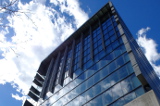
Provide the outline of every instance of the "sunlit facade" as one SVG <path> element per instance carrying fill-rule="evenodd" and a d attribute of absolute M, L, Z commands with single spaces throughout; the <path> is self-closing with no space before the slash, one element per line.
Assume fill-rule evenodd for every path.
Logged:
<path fill-rule="evenodd" d="M 145 57 L 134 39 L 121 19 L 111 2 L 109 2 L 75 32 L 55 50 L 42 62 L 33 81 L 33 85 L 31 86 L 29 94 L 28 94 L 33 101 L 27 99 L 24 105 L 29 106 L 29 105 L 46 106 L 82 106 L 80 105 L 89 106 L 122 106 L 128 103 L 138 97 L 153 89 L 153 90 L 157 96 L 157 100 L 159 100 L 160 84 L 158 83 L 159 79 L 153 70 L 151 66 Z"/>

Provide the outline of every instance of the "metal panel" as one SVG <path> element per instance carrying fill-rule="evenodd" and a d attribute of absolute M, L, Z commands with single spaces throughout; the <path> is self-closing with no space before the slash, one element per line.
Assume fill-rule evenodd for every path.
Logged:
<path fill-rule="evenodd" d="M 68 50 L 68 46 L 66 46 L 65 53 L 64 54 L 64 58 L 62 64 L 62 69 L 60 71 L 60 75 L 58 81 L 58 83 L 62 86 L 63 86 L 63 82 L 64 78 L 62 77 L 64 77 L 65 67 L 67 55 Z"/>
<path fill-rule="evenodd" d="M 33 92 L 29 91 L 28 96 L 30 96 L 34 101 L 38 102 L 39 98 L 39 97 L 36 96 Z"/>
<path fill-rule="evenodd" d="M 40 87 L 42 87 L 43 82 L 41 81 L 39 81 L 36 79 L 35 78 L 33 82 Z"/>
<path fill-rule="evenodd" d="M 37 73 L 35 77 L 35 79 L 36 79 L 43 82 L 45 80 Z"/>
<path fill-rule="evenodd" d="M 23 105 L 24 106 L 33 106 L 27 99 Z"/>
<path fill-rule="evenodd" d="M 73 40 L 72 47 L 72 54 L 71 61 L 69 69 L 68 76 L 71 78 L 73 78 L 73 68 L 74 58 L 74 54 L 75 50 L 74 52 L 75 48 L 75 40 Z"/>
<path fill-rule="evenodd" d="M 31 91 L 39 96 L 40 94 L 40 93 L 37 89 L 32 86 L 31 85 L 30 91 Z"/>
<path fill-rule="evenodd" d="M 55 83 L 55 81 L 57 76 L 57 72 L 58 70 L 60 57 L 61 53 L 59 52 L 56 60 L 54 66 L 53 70 L 49 84 L 48 92 L 49 90 L 52 94 L 53 92 L 54 88 L 53 90 Z"/>
<path fill-rule="evenodd" d="M 42 90 L 40 96 L 40 98 L 44 98 L 45 94 L 46 94 L 49 82 L 51 74 L 53 69 L 53 64 L 54 60 L 53 57 L 50 63 L 46 74 L 45 81 L 44 81 Z"/>

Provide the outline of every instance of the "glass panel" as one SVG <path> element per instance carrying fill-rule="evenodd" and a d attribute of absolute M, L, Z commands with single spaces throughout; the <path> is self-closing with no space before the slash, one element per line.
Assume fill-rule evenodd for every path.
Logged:
<path fill-rule="evenodd" d="M 126 49 L 124 45 L 121 45 L 121 47 L 122 53 L 126 51 Z"/>
<path fill-rule="evenodd" d="M 135 92 L 133 92 L 129 94 L 124 97 L 126 103 L 130 102 L 131 101 L 136 98 Z"/>
<path fill-rule="evenodd" d="M 109 104 L 113 101 L 111 90 L 110 89 L 108 90 L 104 93 L 102 94 L 103 98 L 102 98 L 104 106 L 108 105 Z"/>
<path fill-rule="evenodd" d="M 132 75 L 130 78 L 130 79 L 132 83 L 133 88 L 135 88 L 141 85 L 140 81 L 138 79 L 135 75 Z"/>
<path fill-rule="evenodd" d="M 114 85 L 116 82 L 117 84 L 118 78 L 117 72 L 114 73 L 109 76 L 109 77 L 111 85 Z"/>
<path fill-rule="evenodd" d="M 92 88 L 90 89 L 89 90 L 85 92 L 85 97 L 86 101 L 89 101 L 92 97 L 93 99 L 94 94 L 93 96 L 93 89 Z"/>
<path fill-rule="evenodd" d="M 120 38 L 118 39 L 120 44 L 123 44 L 122 38 Z"/>
<path fill-rule="evenodd" d="M 93 100 L 89 102 L 90 106 L 103 106 L 102 97 L 103 96 L 99 96 L 97 97 Z"/>
<path fill-rule="evenodd" d="M 109 71 L 109 73 L 112 73 L 116 68 L 116 64 L 114 60 L 113 62 L 108 65 Z"/>
<path fill-rule="evenodd" d="M 73 105 L 71 106 L 80 106 L 85 103 L 85 98 L 84 97 L 80 95 L 79 97 L 78 95 L 78 97 L 74 99 L 75 100 L 71 102 L 73 102 Z"/>
<path fill-rule="evenodd" d="M 111 25 L 110 25 L 107 30 L 109 31 L 113 29 Z M 111 34 L 110 33 L 110 35 L 111 35 Z"/>
<path fill-rule="evenodd" d="M 111 41 L 112 42 L 116 40 L 116 35 L 114 35 L 116 34 L 112 35 L 110 39 Z"/>
<path fill-rule="evenodd" d="M 110 83 L 110 81 L 108 77 L 106 78 L 100 82 L 101 86 L 101 90 L 103 91 L 107 89 L 111 86 Z"/>
<path fill-rule="evenodd" d="M 108 106 L 124 106 L 125 103 L 124 98 L 121 98 L 114 103 Z"/>
<path fill-rule="evenodd" d="M 97 85 L 96 83 L 96 85 L 92 87 L 94 95 L 95 96 L 96 96 L 101 93 L 101 86 L 99 82 Z"/>
<path fill-rule="evenodd" d="M 110 39 L 109 39 L 105 41 L 105 46 L 108 46 L 110 43 Z"/>
<path fill-rule="evenodd" d="M 126 65 L 124 66 L 123 67 L 119 69 L 118 74 L 120 79 L 122 79 L 126 77 L 128 74 L 129 76 L 128 71 L 126 68 L 127 66 Z"/>
<path fill-rule="evenodd" d="M 76 70 L 73 74 L 74 79 L 75 78 L 80 75 L 83 71 L 80 69 Z"/>
<path fill-rule="evenodd" d="M 76 89 L 73 90 L 69 93 L 67 94 L 69 99 L 71 100 L 72 99 L 76 97 L 77 96 Z"/>
<path fill-rule="evenodd" d="M 116 41 L 112 43 L 112 48 L 114 49 L 119 46 L 119 43 L 117 39 Z"/>
<path fill-rule="evenodd" d="M 135 91 L 137 97 L 138 97 L 144 94 L 145 92 L 143 88 L 141 87 L 139 88 Z"/>
<path fill-rule="evenodd" d="M 99 72 L 97 73 L 93 76 L 94 84 L 98 82 L 100 80 L 100 76 Z"/>
<path fill-rule="evenodd" d="M 114 50 L 115 57 L 118 57 L 121 53 L 122 55 L 121 47 L 119 47 Z"/>
<path fill-rule="evenodd" d="M 100 59 L 106 55 L 105 51 L 102 50 L 98 55 L 99 55 L 99 59 Z"/>
<path fill-rule="evenodd" d="M 123 95 L 121 87 L 119 83 L 117 84 L 111 88 L 113 96 L 113 100 L 115 100 L 122 96 Z"/>
<path fill-rule="evenodd" d="M 129 92 L 133 89 L 132 86 L 131 82 L 130 81 L 128 77 L 127 79 L 126 79 L 122 81 L 121 80 L 121 85 L 123 93 L 124 94 L 128 93 Z"/>
<path fill-rule="evenodd" d="M 103 68 L 100 72 L 101 78 L 103 78 L 109 74 L 108 69 L 108 67 Z"/>
<path fill-rule="evenodd" d="M 108 33 L 104 33 L 104 40 L 107 40 L 109 37 Z M 107 32 L 107 30 L 104 31 Z"/>
<path fill-rule="evenodd" d="M 114 34 L 114 30 L 110 30 L 112 31 L 109 31 L 109 36 L 112 36 Z"/>
<path fill-rule="evenodd" d="M 132 68 L 131 63 L 128 63 L 126 66 L 127 69 L 125 69 L 129 72 L 127 73 L 130 74 L 134 72 L 133 70 L 133 66 Z"/>
<path fill-rule="evenodd" d="M 112 50 L 112 46 L 110 45 L 106 47 L 106 53 L 110 53 Z"/>

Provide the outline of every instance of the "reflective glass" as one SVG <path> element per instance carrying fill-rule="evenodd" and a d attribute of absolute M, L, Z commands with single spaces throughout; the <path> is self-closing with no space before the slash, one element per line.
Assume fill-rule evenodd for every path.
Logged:
<path fill-rule="evenodd" d="M 93 90 L 92 88 L 90 89 L 89 90 L 85 92 L 85 96 L 87 102 L 88 101 L 92 98 L 94 97 Z"/>
<path fill-rule="evenodd" d="M 119 46 L 119 44 L 118 40 L 114 41 L 112 44 L 112 48 L 114 49 Z"/>
<path fill-rule="evenodd" d="M 113 100 L 112 94 L 110 89 L 108 90 L 104 93 L 102 94 L 102 98 L 104 106 L 105 106 L 111 103 Z"/>
<path fill-rule="evenodd" d="M 98 42 L 97 42 L 100 47 L 102 43 L 102 40 L 98 40 Z"/>
<path fill-rule="evenodd" d="M 111 25 L 109 26 L 108 26 L 107 30 L 109 31 L 113 29 Z"/>
<path fill-rule="evenodd" d="M 73 106 L 79 106 L 83 105 L 86 101 L 84 95 L 80 95 L 73 100 L 75 101 L 71 101 L 74 103 Z"/>
<path fill-rule="evenodd" d="M 132 86 L 132 84 L 129 78 L 126 79 L 122 81 L 121 80 L 121 85 L 123 93 L 124 94 L 128 93 L 129 92 L 133 89 Z"/>
<path fill-rule="evenodd" d="M 79 86 L 80 90 L 81 91 L 76 93 L 81 93 L 87 89 L 86 84 L 86 82 L 83 83 Z"/>
<path fill-rule="evenodd" d="M 126 70 L 127 65 L 124 66 L 118 70 L 118 74 L 120 79 L 122 79 L 126 77 L 126 76 L 130 74 L 129 72 L 128 74 L 128 70 Z"/>
<path fill-rule="evenodd" d="M 92 77 L 90 78 L 85 82 L 88 89 L 90 87 L 94 84 L 94 81 Z"/>
<path fill-rule="evenodd" d="M 121 87 L 119 83 L 117 84 L 111 88 L 113 97 L 113 100 L 116 100 L 117 99 L 123 95 Z"/>
<path fill-rule="evenodd" d="M 101 83 L 97 83 L 93 88 L 94 90 L 95 96 L 101 93 L 102 91 L 101 87 L 102 89 Z"/>
<path fill-rule="evenodd" d="M 110 80 L 108 76 L 107 78 L 106 78 L 100 82 L 102 92 L 103 91 L 107 89 L 111 86 L 110 84 Z"/>
<path fill-rule="evenodd" d="M 135 91 L 137 97 L 138 97 L 144 94 L 145 92 L 143 88 L 141 87 L 139 88 Z"/>
<path fill-rule="evenodd" d="M 110 30 L 108 34 L 110 35 L 108 36 L 111 36 L 115 33 L 114 30 Z"/>
<path fill-rule="evenodd" d="M 105 46 L 108 46 L 110 43 L 110 39 L 109 39 L 105 41 Z"/>
<path fill-rule="evenodd" d="M 141 85 L 140 81 L 138 79 L 135 75 L 132 75 L 130 78 L 130 80 L 132 81 L 132 85 L 134 89 L 135 88 Z"/>
<path fill-rule="evenodd" d="M 101 44 L 99 47 L 98 45 L 98 51 L 101 51 L 103 48 Z"/>
<path fill-rule="evenodd" d="M 130 102 L 131 101 L 136 98 L 135 92 L 131 92 L 133 93 L 130 93 L 124 97 L 126 103 Z"/>
<path fill-rule="evenodd" d="M 112 73 L 116 68 L 116 64 L 114 60 L 113 62 L 108 65 L 109 73 Z"/>
<path fill-rule="evenodd" d="M 114 104 L 108 105 L 111 106 L 124 106 L 125 103 L 124 98 L 120 98 L 120 99 L 113 103 Z"/>
<path fill-rule="evenodd" d="M 99 96 L 97 97 L 93 100 L 89 102 L 90 106 L 103 106 L 102 97 L 103 96 Z"/>
<path fill-rule="evenodd" d="M 115 56 L 116 57 L 117 57 L 122 53 L 121 46 L 117 48 L 113 51 Z"/>
<path fill-rule="evenodd" d="M 122 35 L 118 32 L 120 31 L 118 31 L 116 32 L 117 36 L 121 36 Z"/>
<path fill-rule="evenodd" d="M 105 51 L 101 50 L 103 51 L 99 52 L 99 59 L 100 59 L 105 56 Z"/>
<path fill-rule="evenodd" d="M 80 75 L 83 71 L 79 69 L 75 71 L 73 75 L 74 79 L 75 78 Z"/>
<path fill-rule="evenodd" d="M 108 67 L 103 67 L 105 68 L 101 69 L 100 74 L 101 78 L 103 78 L 109 74 Z"/>
<path fill-rule="evenodd" d="M 106 47 L 106 53 L 110 53 L 112 50 L 112 46 L 110 45 Z"/>
<path fill-rule="evenodd" d="M 119 78 L 117 72 L 115 72 L 109 76 L 110 81 L 111 85 L 113 85 L 118 82 Z"/>
<path fill-rule="evenodd" d="M 108 33 L 104 33 L 104 40 L 107 40 L 109 37 Z M 106 30 L 105 29 L 105 31 L 106 31 Z"/>
<path fill-rule="evenodd" d="M 114 35 L 116 34 L 112 35 L 110 39 L 111 41 L 112 42 L 116 40 L 116 35 Z"/>

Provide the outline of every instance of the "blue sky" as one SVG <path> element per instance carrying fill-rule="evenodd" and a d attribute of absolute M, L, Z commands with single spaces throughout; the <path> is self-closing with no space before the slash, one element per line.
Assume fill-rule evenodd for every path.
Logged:
<path fill-rule="evenodd" d="M 31 18 L 26 17 L 24 14 L 17 13 L 14 17 L 7 16 L 5 22 L 9 27 L 6 28 L 0 27 L 0 106 L 18 106 L 22 105 L 22 101 L 25 100 L 27 94 L 37 70 L 39 65 L 42 60 L 62 42 L 79 27 L 87 20 L 93 15 L 103 6 L 109 1 L 103 0 L 99 1 L 95 0 L 36 0 L 21 0 L 14 6 L 21 11 L 30 12 L 26 14 Z M 122 18 L 137 41 L 144 51 L 145 55 L 149 60 L 156 72 L 160 75 L 160 25 L 160 0 L 154 0 L 154 2 L 150 0 L 111 0 Z M 0 11 L 0 16 L 4 12 Z M 3 25 L 3 20 L 0 24 Z"/>

